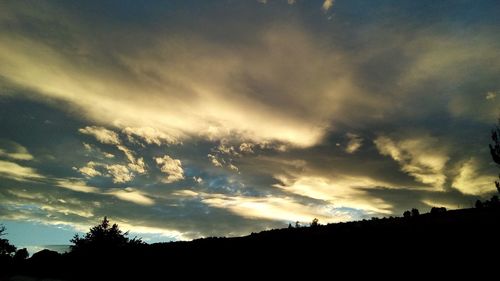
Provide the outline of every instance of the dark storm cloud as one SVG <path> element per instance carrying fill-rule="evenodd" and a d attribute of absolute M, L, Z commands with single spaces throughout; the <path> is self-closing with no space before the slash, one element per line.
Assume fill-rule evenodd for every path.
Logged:
<path fill-rule="evenodd" d="M 488 132 L 498 115 L 500 62 L 498 33 L 500 5 L 493 1 L 399 1 L 337 1 L 328 9 L 322 9 L 323 1 L 268 1 L 264 4 L 256 1 L 164 1 L 140 3 L 134 1 L 36 2 L 17 1 L 1 4 L 0 15 L 0 133 L 0 172 L 1 218 L 68 224 L 82 230 L 105 214 L 138 232 L 184 238 L 212 235 L 238 235 L 299 220 L 308 221 L 317 216 L 323 222 L 393 214 L 415 207 L 426 209 L 432 205 L 463 206 L 494 191 L 495 166 L 491 164 L 487 150 Z"/>

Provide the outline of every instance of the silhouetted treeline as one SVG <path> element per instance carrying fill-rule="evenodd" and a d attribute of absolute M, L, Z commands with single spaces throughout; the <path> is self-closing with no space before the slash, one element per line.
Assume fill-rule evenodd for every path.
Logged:
<path fill-rule="evenodd" d="M 418 211 L 410 211 L 410 216 L 385 218 L 375 218 L 368 220 L 322 225 L 316 220 L 308 227 L 292 227 L 255 233 L 245 237 L 231 238 L 212 237 L 185 242 L 177 242 L 146 244 L 136 239 L 130 239 L 116 227 L 110 226 L 106 219 L 99 225 L 95 227 L 84 237 L 73 239 L 74 245 L 71 252 L 62 254 L 47 250 L 37 253 L 27 260 L 23 261 L 22 266 L 13 266 L 4 274 L 55 278 L 61 280 L 97 280 L 96 275 L 101 280 L 158 280 L 175 279 L 165 277 L 180 273 L 185 279 L 203 274 L 214 277 L 236 271 L 247 274 L 266 272 L 289 274 L 295 269 L 311 269 L 324 266 L 334 267 L 343 264 L 348 264 L 360 266 L 389 264 L 409 267 L 411 263 L 425 261 L 426 266 L 440 266 L 443 261 L 458 263 L 472 258 L 488 263 L 494 260 L 486 258 L 491 253 L 497 253 L 499 249 L 500 233 L 500 208 L 484 206 L 480 208 L 447 211 L 443 208 L 436 208 L 428 214 L 418 214 Z M 111 243 L 101 243 L 106 240 Z"/>

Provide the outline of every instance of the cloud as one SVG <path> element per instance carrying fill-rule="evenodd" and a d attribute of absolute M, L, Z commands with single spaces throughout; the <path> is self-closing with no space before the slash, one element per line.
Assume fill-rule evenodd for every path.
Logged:
<path fill-rule="evenodd" d="M 84 142 L 83 145 L 86 151 L 91 152 L 93 150 L 92 145 L 89 144 Z"/>
<path fill-rule="evenodd" d="M 298 1 L 291 7 L 284 1 L 259 6 L 257 2 L 231 1 L 221 18 L 219 5 L 204 4 L 204 12 L 194 21 L 174 9 L 192 8 L 188 1 L 180 1 L 173 10 L 153 4 L 108 9 L 104 18 L 88 2 L 89 9 L 74 10 L 73 4 L 41 2 L 28 6 L 12 1 L 0 10 L 0 95 L 10 97 L 1 100 L 0 123 L 2 135 L 23 144 L 36 157 L 36 161 L 13 163 L 0 170 L 1 213 L 15 218 L 67 223 L 85 230 L 97 220 L 84 217 L 91 213 L 95 216 L 111 215 L 145 231 L 189 237 L 208 235 L 235 235 L 283 225 L 283 221 L 299 219 L 309 221 L 315 216 L 350 219 L 375 214 L 392 215 L 413 207 L 426 208 L 432 203 L 463 206 L 490 192 L 488 173 L 495 175 L 487 149 L 489 127 L 498 115 L 498 100 L 487 93 L 497 93 L 499 72 L 498 27 L 480 19 L 496 17 L 491 4 L 483 3 L 471 10 L 467 3 L 444 5 L 445 9 L 410 1 L 375 9 L 362 9 L 353 1 L 336 2 L 332 1 Z M 169 185 L 159 182 L 151 184 L 152 176 L 142 176 L 151 168 L 165 149 L 165 145 L 186 167 L 179 165 L 186 180 Z M 111 190 L 127 200 L 108 193 L 111 179 L 121 185 L 147 187 L 147 191 L 136 188 L 127 191 Z M 191 185 L 195 194 L 169 198 L 170 194 Z M 2 160 L 17 162 L 6 154 L 15 151 L 1 145 Z M 71 166 L 80 167 L 81 179 L 72 179 Z M 69 177 L 64 191 L 56 179 Z M 333 11 L 335 15 L 327 25 L 323 16 Z M 458 14 L 470 19 L 463 23 L 452 16 Z M 9 185 L 17 177 L 16 196 Z M 145 208 L 148 199 L 154 200 L 155 208 Z M 417 9 L 425 17 L 417 19 L 413 16 Z M 122 22 L 123 11 L 132 17 Z M 82 140 L 91 143 L 81 149 Z M 80 127 L 85 135 L 74 134 Z M 107 156 L 107 147 L 116 157 Z M 355 132 L 356 136 L 346 136 L 345 132 Z M 55 205 L 57 209 L 40 208 Z M 99 30 L 91 23 L 99 22 Z M 90 142 L 87 135 L 98 140 Z M 66 212 L 75 209 L 79 214 Z M 161 174 L 168 181 L 169 174 Z"/>
<path fill-rule="evenodd" d="M 133 151 L 121 144 L 116 145 L 116 147 L 119 150 L 123 152 L 129 163 L 128 162 L 126 166 L 121 164 L 112 164 L 110 165 L 100 162 L 89 161 L 84 167 L 79 168 L 73 167 L 73 169 L 79 171 L 83 175 L 90 178 L 98 176 L 112 176 L 114 183 L 122 183 L 132 181 L 135 175 L 134 172 L 138 174 L 146 174 L 147 172 L 145 163 L 143 157 L 136 158 Z M 114 157 L 110 157 L 106 155 L 108 154 L 101 152 L 99 148 L 95 149 L 107 159 L 115 158 Z"/>
<path fill-rule="evenodd" d="M 185 137 L 200 136 L 221 139 L 236 135 L 255 142 L 268 141 L 281 141 L 297 146 L 311 146 L 318 142 L 324 134 L 332 108 L 325 105 L 335 101 L 331 92 L 338 90 L 336 84 L 348 91 L 348 83 L 331 80 L 332 57 L 326 50 L 318 49 L 306 31 L 293 27 L 276 26 L 257 34 L 253 44 L 242 49 L 223 46 L 219 42 L 198 36 L 161 38 L 146 51 L 134 52 L 119 50 L 113 55 L 127 71 L 117 76 L 115 65 L 97 67 L 88 61 L 79 61 L 81 56 L 70 56 L 35 38 L 22 38 L 3 33 L 2 41 L 7 42 L 0 49 L 0 57 L 9 61 L 0 68 L 0 73 L 8 80 L 31 89 L 42 98 L 61 99 L 83 110 L 81 114 L 97 122 L 120 128 L 130 135 L 141 135 L 143 140 L 157 143 L 173 136 Z M 101 142 L 109 144 L 120 144 L 116 133 L 102 127 L 90 126 L 79 130 L 83 133 L 93 135 Z M 268 98 L 263 94 L 274 88 L 276 97 Z M 331 81 L 326 83 L 314 84 L 312 80 Z M 312 97 L 311 90 L 323 98 Z M 276 106 L 283 101 L 287 101 L 287 106 Z M 292 72 L 290 66 L 302 65 Z M 184 98 L 192 99 L 191 103 L 184 103 Z M 87 58 L 92 61 L 95 57 L 93 53 Z M 51 70 L 46 70 L 45 65 L 51 65 Z M 88 52 L 99 51 L 89 47 Z"/>
<path fill-rule="evenodd" d="M 140 174 L 144 174 L 148 171 L 146 171 L 146 166 L 144 162 L 144 160 L 141 156 L 141 158 L 136 159 L 136 161 L 132 163 L 129 163 L 128 166 L 131 170 L 136 172 Z"/>
<path fill-rule="evenodd" d="M 142 192 L 138 190 L 128 187 L 129 188 L 121 189 L 114 189 L 106 193 L 114 196 L 122 200 L 131 202 L 137 204 L 141 205 L 150 206 L 155 204 L 155 201 Z"/>
<path fill-rule="evenodd" d="M 136 172 L 140 174 L 145 174 L 146 172 L 146 166 L 142 157 L 136 159 L 133 152 L 129 149 L 123 145 L 117 145 L 117 148 L 123 152 L 127 158 L 129 162 L 128 165 L 129 169 Z"/>
<path fill-rule="evenodd" d="M 89 193 L 98 193 L 99 189 L 95 187 L 89 186 L 84 181 L 76 179 L 60 179 L 56 181 L 57 186 L 71 190 L 78 192 Z"/>
<path fill-rule="evenodd" d="M 163 144 L 177 144 L 178 142 L 177 138 L 171 135 L 169 135 L 154 128 L 148 127 L 135 127 L 137 128 L 126 127 L 121 131 L 125 134 L 130 138 L 132 138 L 132 140 L 137 137 L 143 141 L 147 144 L 155 144 L 159 146 Z"/>
<path fill-rule="evenodd" d="M 433 207 L 444 207 L 448 210 L 451 210 L 458 209 L 458 206 L 456 205 L 450 204 L 446 202 L 441 202 L 433 200 L 427 199 L 423 200 L 422 201 L 422 202 L 432 208 Z"/>
<path fill-rule="evenodd" d="M 471 158 L 460 165 L 457 176 L 453 180 L 452 186 L 461 192 L 465 194 L 478 195 L 483 195 L 491 193 L 496 190 L 494 183 L 497 178 L 492 175 L 485 175 L 478 170 L 479 164 L 478 160 L 474 158 Z"/>
<path fill-rule="evenodd" d="M 167 239 L 175 241 L 179 240 L 184 241 L 191 239 L 187 234 L 177 230 L 166 227 L 145 226 L 138 222 L 137 223 L 133 223 L 118 219 L 117 221 L 119 225 L 120 229 L 129 230 L 131 234 L 141 234 L 139 235 L 149 234 L 150 236 L 157 235 L 161 236 L 163 241 L 167 238 Z M 148 238 L 143 238 L 144 241 L 147 241 Z"/>
<path fill-rule="evenodd" d="M 240 152 L 245 153 L 254 153 L 253 146 L 254 148 L 254 144 L 250 143 L 241 143 L 239 147 Z"/>
<path fill-rule="evenodd" d="M 164 157 L 155 157 L 154 159 L 156 163 L 160 168 L 161 172 L 165 173 L 167 176 L 161 180 L 165 183 L 171 183 L 184 179 L 184 172 L 181 163 L 182 162 L 178 159 L 174 159 L 167 155 L 162 156 Z"/>
<path fill-rule="evenodd" d="M 106 168 L 109 174 L 113 179 L 114 184 L 115 183 L 125 183 L 130 181 L 134 178 L 134 174 L 130 172 L 127 166 L 122 165 L 118 164 L 114 164 L 112 165 L 106 165 Z"/>
<path fill-rule="evenodd" d="M 331 9 L 334 3 L 334 0 L 324 0 L 324 1 L 322 5 L 322 9 L 325 13 L 326 12 Z"/>
<path fill-rule="evenodd" d="M 88 152 L 88 155 L 96 157 L 100 159 L 104 157 L 110 159 L 115 157 L 116 156 L 112 154 L 101 150 L 100 148 L 87 143 L 83 142 L 83 145 L 86 152 Z"/>
<path fill-rule="evenodd" d="M 237 196 L 233 196 L 222 194 L 216 194 L 200 193 L 186 190 L 177 192 L 175 195 L 189 197 L 199 197 L 203 203 L 216 208 L 227 209 L 240 216 L 251 219 L 261 219 L 276 220 L 286 222 L 292 222 L 299 221 L 305 223 L 311 222 L 314 218 L 318 218 L 322 222 L 332 222 L 345 221 L 352 218 L 348 213 L 336 210 L 331 206 L 305 205 L 289 197 L 277 197 L 273 196 L 263 197 Z"/>
<path fill-rule="evenodd" d="M 105 152 L 103 152 L 104 157 L 107 158 L 114 158 L 115 156 L 113 154 Z"/>
<path fill-rule="evenodd" d="M 216 167 L 223 167 L 222 163 L 217 158 L 217 157 L 211 154 L 209 154 L 207 155 L 210 160 L 211 163 Z"/>
<path fill-rule="evenodd" d="M 104 144 L 107 144 L 118 145 L 121 143 L 117 133 L 114 132 L 103 127 L 93 126 L 87 126 L 84 128 L 79 129 L 79 132 L 83 134 L 94 136 L 98 141 Z"/>
<path fill-rule="evenodd" d="M 87 177 L 91 177 L 100 176 L 103 174 L 101 172 L 95 169 L 97 167 L 102 165 L 97 163 L 90 161 L 85 166 L 77 169 L 81 174 Z"/>
<path fill-rule="evenodd" d="M 236 172 L 239 172 L 239 168 L 231 163 L 229 163 L 228 166 L 229 169 Z"/>
<path fill-rule="evenodd" d="M 495 92 L 491 91 L 489 92 L 487 92 L 486 97 L 485 96 L 486 100 L 493 100 L 497 97 L 497 93 L 499 92 Z"/>
<path fill-rule="evenodd" d="M 432 186 L 438 189 L 442 189 L 446 179 L 445 166 L 449 158 L 440 146 L 437 139 L 428 136 L 404 139 L 399 141 L 394 141 L 390 138 L 385 136 L 379 136 L 374 141 L 377 148 L 382 155 L 389 156 L 400 164 L 402 171 L 411 175 L 418 181 L 424 184 Z"/>
<path fill-rule="evenodd" d="M 363 139 L 359 136 L 355 134 L 351 133 L 347 133 L 346 135 L 349 140 L 347 145 L 345 149 L 346 152 L 350 154 L 355 153 L 362 145 Z"/>
<path fill-rule="evenodd" d="M 65 215 L 72 214 L 82 217 L 87 218 L 91 218 L 95 215 L 89 210 L 82 210 L 60 206 L 54 205 L 43 205 L 39 208 L 42 210 L 46 212 L 53 213 L 60 213 Z"/>
<path fill-rule="evenodd" d="M 233 145 L 229 145 L 227 142 L 227 140 L 223 139 L 219 145 L 217 146 L 216 151 L 222 154 L 224 154 L 235 157 L 240 156 L 236 149 Z"/>
<path fill-rule="evenodd" d="M 276 175 L 276 179 L 282 182 L 273 186 L 287 192 L 307 197 L 325 201 L 335 205 L 338 208 L 349 208 L 358 210 L 370 214 L 390 214 L 392 206 L 388 202 L 375 198 L 371 198 L 365 194 L 362 188 L 374 188 L 380 186 L 387 186 L 387 183 L 381 182 L 367 178 L 359 177 L 355 177 L 341 176 L 330 178 L 306 175 L 294 178 L 283 175 Z"/>
<path fill-rule="evenodd" d="M 29 167 L 22 166 L 16 163 L 0 160 L 0 175 L 4 177 L 9 178 L 20 181 L 33 180 L 38 179 L 42 179 L 45 177 L 40 174 L 34 169 Z"/>
<path fill-rule="evenodd" d="M 0 146 L 4 146 L 6 148 L 0 148 L 0 157 L 4 157 L 9 158 L 15 160 L 22 160 L 26 161 L 34 159 L 33 155 L 31 155 L 25 147 L 15 142 L 9 141 L 2 141 L 1 143 L 0 141 Z"/>

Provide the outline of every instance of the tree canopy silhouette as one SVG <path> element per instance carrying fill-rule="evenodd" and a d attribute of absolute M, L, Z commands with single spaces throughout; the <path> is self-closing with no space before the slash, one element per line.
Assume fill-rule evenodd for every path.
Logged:
<path fill-rule="evenodd" d="M 99 249 L 114 248 L 131 244 L 136 245 L 143 244 L 143 240 L 135 238 L 131 239 L 128 238 L 128 232 L 122 232 L 116 223 L 111 225 L 106 216 L 101 223 L 91 228 L 88 233 L 85 234 L 85 236 L 81 237 L 77 234 L 69 241 L 73 243 L 71 246 L 71 252 L 83 250 Z"/>
<path fill-rule="evenodd" d="M 498 164 L 500 164 L 500 127 L 497 126 L 496 128 L 492 130 L 492 135 L 491 137 L 494 143 L 493 144 L 489 144 L 490 150 L 490 152 L 494 161 Z"/>
<path fill-rule="evenodd" d="M 494 162 L 500 165 L 500 127 L 496 126 L 496 128 L 492 130 L 492 134 L 491 137 L 493 141 L 493 145 L 489 143 L 490 152 Z M 500 192 L 500 181 L 495 181 L 495 184 L 498 192 Z M 500 179 L 500 174 L 499 177 Z"/>
<path fill-rule="evenodd" d="M 1 238 L 0 239 L 0 256 L 9 256 L 9 257 L 14 253 L 16 252 L 16 247 L 10 243 L 7 239 Z M 0 225 L 0 237 L 1 237 L 7 234 L 5 232 L 6 229 L 4 225 Z"/>

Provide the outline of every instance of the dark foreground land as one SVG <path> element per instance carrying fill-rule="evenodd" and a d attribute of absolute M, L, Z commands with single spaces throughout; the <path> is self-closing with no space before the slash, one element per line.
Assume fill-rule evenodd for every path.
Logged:
<path fill-rule="evenodd" d="M 45 251 L 17 264 L 11 263 L 2 265 L 3 280 L 40 280 L 48 278 L 59 280 L 182 280 L 197 276 L 226 279 L 236 272 L 240 275 L 230 279 L 239 280 L 251 276 L 264 279 L 270 274 L 286 276 L 303 273 L 310 274 L 327 271 L 327 275 L 348 271 L 353 274 L 376 268 L 393 272 L 395 268 L 410 270 L 405 273 L 407 277 L 429 268 L 447 268 L 455 273 L 472 268 L 481 268 L 485 271 L 497 271 L 500 266 L 500 208 L 476 208 L 426 214 L 405 218 L 387 218 L 298 228 L 278 229 L 236 238 L 208 238 L 191 241 L 137 245 L 118 248 L 101 248 L 82 253 L 70 253 L 61 255 L 54 252 Z"/>

